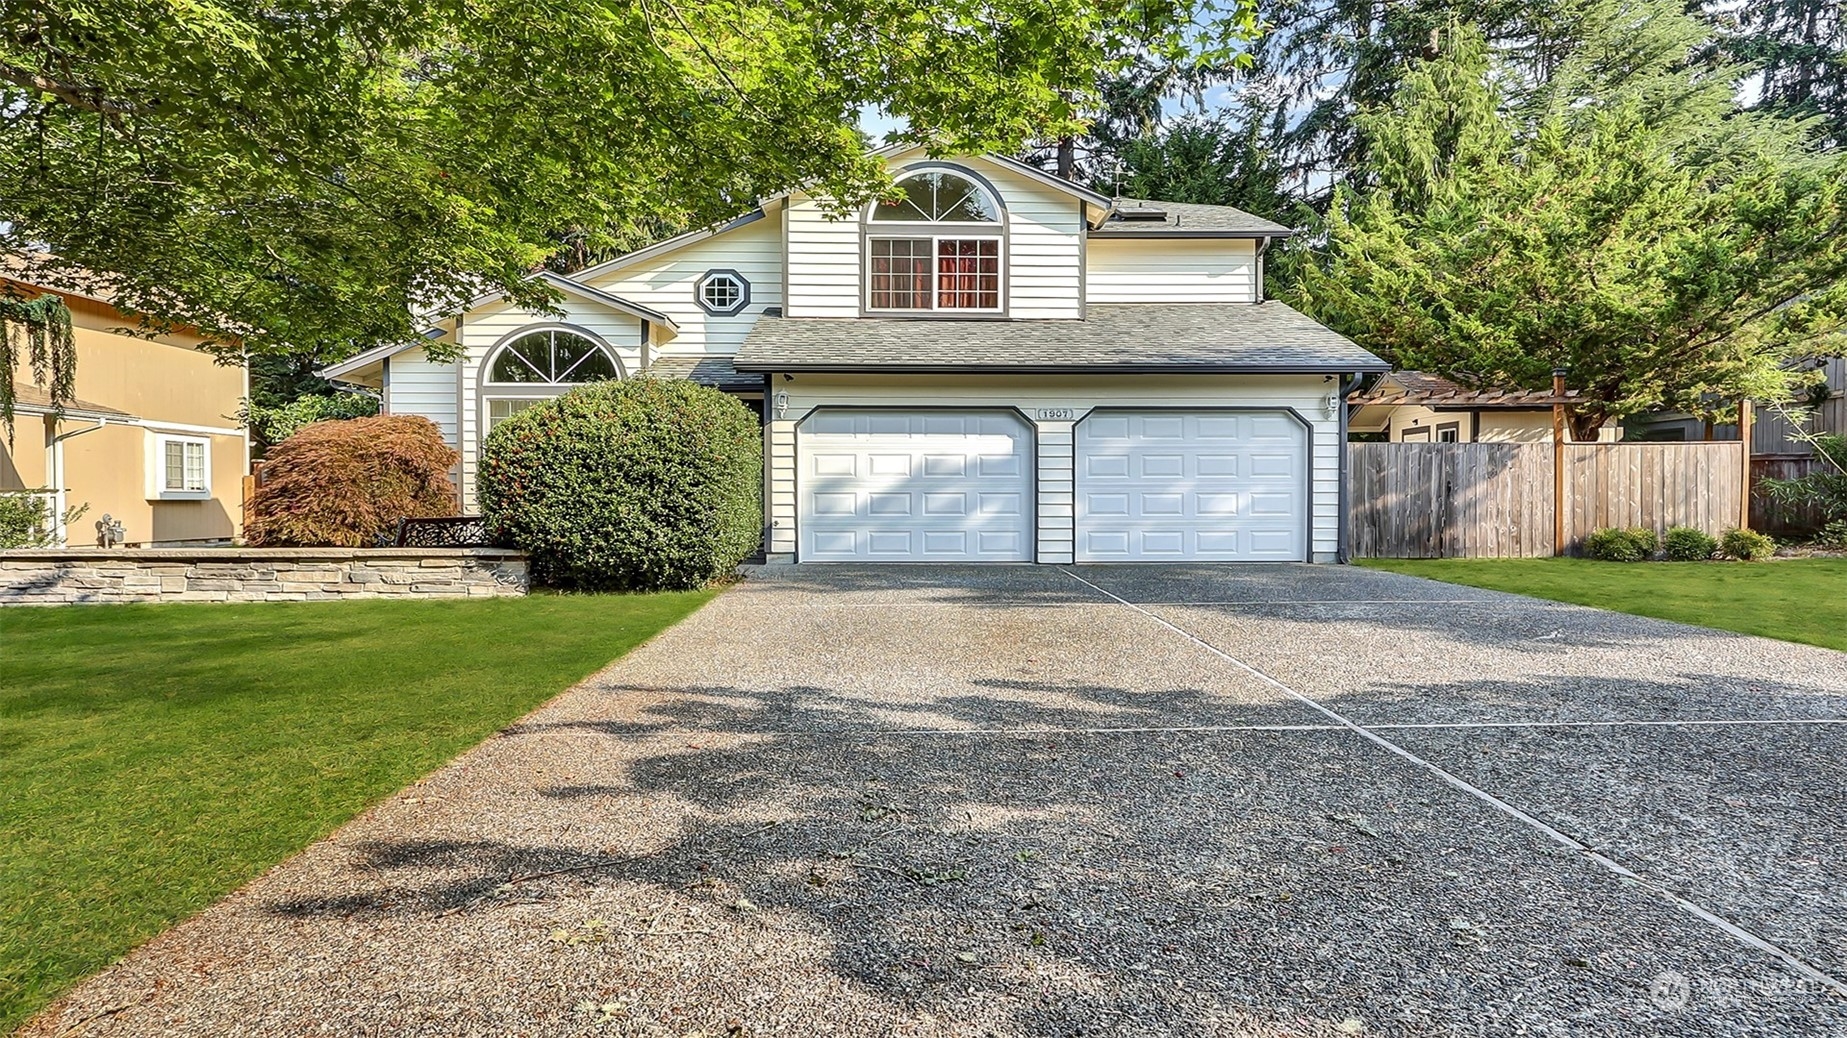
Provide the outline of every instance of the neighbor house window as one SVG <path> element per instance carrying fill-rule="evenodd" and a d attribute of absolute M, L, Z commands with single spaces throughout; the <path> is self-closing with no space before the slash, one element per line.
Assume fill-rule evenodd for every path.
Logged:
<path fill-rule="evenodd" d="M 152 437 L 149 460 L 148 497 L 152 499 L 209 497 L 211 490 L 210 471 L 211 465 L 210 440 L 201 437 L 158 435 Z"/>
<path fill-rule="evenodd" d="M 484 424 L 487 432 L 514 414 L 542 400 L 553 398 L 580 384 L 621 378 L 619 363 L 606 347 L 585 335 L 566 329 L 544 329 L 526 333 L 502 345 L 487 361 L 482 391 Z"/>
<path fill-rule="evenodd" d="M 900 178 L 891 196 L 876 203 L 868 216 L 867 247 L 867 309 L 875 311 L 1000 311 L 1002 307 L 1001 215 L 997 202 L 986 189 L 969 178 L 947 170 L 928 170 Z"/>

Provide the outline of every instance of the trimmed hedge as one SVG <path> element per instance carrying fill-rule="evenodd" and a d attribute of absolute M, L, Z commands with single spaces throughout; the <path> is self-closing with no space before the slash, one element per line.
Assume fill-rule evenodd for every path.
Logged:
<path fill-rule="evenodd" d="M 400 519 L 450 516 L 456 513 L 456 488 L 447 475 L 459 457 L 445 442 L 439 429 L 425 417 L 401 415 L 316 422 L 303 428 L 269 451 L 250 505 L 251 518 L 244 534 L 249 545 L 263 547 L 369 547 L 390 542 Z"/>
<path fill-rule="evenodd" d="M 1696 528 L 1683 526 L 1669 528 L 1664 538 L 1664 548 L 1668 559 L 1676 561 L 1700 561 L 1709 560 L 1719 548 L 1717 539 Z"/>
<path fill-rule="evenodd" d="M 1761 561 L 1771 558 L 1775 552 L 1775 542 L 1768 536 L 1750 530 L 1736 528 L 1726 531 L 1721 540 L 1720 547 L 1721 554 L 1733 559 L 1743 561 Z"/>
<path fill-rule="evenodd" d="M 1605 528 L 1596 530 L 1586 537 L 1583 544 L 1584 554 L 1588 557 L 1604 561 L 1619 562 L 1639 562 L 1651 558 L 1659 545 L 1655 532 L 1646 528 L 1637 527 L 1633 528 Z"/>
<path fill-rule="evenodd" d="M 483 444 L 477 490 L 479 507 L 496 539 L 527 551 L 534 580 L 557 588 L 590 591 L 695 589 L 727 575 L 762 543 L 762 430 L 758 419 L 734 397 L 688 381 L 644 378 L 630 381 L 596 383 L 520 411 L 497 426 Z"/>

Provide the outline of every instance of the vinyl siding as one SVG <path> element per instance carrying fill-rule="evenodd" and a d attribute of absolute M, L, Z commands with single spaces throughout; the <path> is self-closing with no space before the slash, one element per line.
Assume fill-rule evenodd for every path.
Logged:
<path fill-rule="evenodd" d="M 1257 243 L 1243 239 L 1164 239 L 1127 241 L 1092 237 L 1087 244 L 1087 299 L 1094 303 L 1213 303 L 1257 301 Z"/>
<path fill-rule="evenodd" d="M 660 344 L 658 355 L 733 355 L 764 308 L 783 304 L 780 235 L 780 221 L 772 216 L 686 246 L 641 265 L 612 272 L 609 276 L 589 282 L 596 288 L 670 316 L 679 327 L 678 334 Z M 697 283 L 706 272 L 716 269 L 734 270 L 750 284 L 750 303 L 738 315 L 727 317 L 710 315 L 698 304 Z"/>
<path fill-rule="evenodd" d="M 392 357 L 389 362 L 389 380 L 383 407 L 387 413 L 399 415 L 416 415 L 427 418 L 439 427 L 446 442 L 453 446 L 459 443 L 459 426 L 457 412 L 458 364 L 453 362 L 441 364 L 431 362 L 422 350 L 413 350 Z"/>
<path fill-rule="evenodd" d="M 1006 276 L 1009 316 L 1017 318 L 1079 318 L 1082 304 L 1083 216 L 1078 199 L 977 157 L 954 161 L 978 173 L 994 186 L 1005 210 Z M 862 296 L 861 221 L 858 215 L 831 220 L 815 198 L 799 195 L 792 197 L 788 210 L 788 317 L 860 317 Z M 902 165 L 919 165 L 920 159 L 906 159 Z"/>
<path fill-rule="evenodd" d="M 1071 409 L 1077 422 L 1095 408 L 1169 407 L 1292 408 L 1310 427 L 1310 559 L 1318 562 L 1333 561 L 1338 549 L 1338 492 L 1340 452 L 1338 419 L 1322 409 L 1330 387 L 1317 377 L 1108 376 L 857 377 L 804 374 L 778 385 L 789 394 L 787 410 L 769 423 L 770 494 L 767 502 L 770 555 L 786 557 L 795 552 L 797 515 L 795 444 L 799 423 L 818 406 L 1020 408 L 1038 428 L 1038 562 L 1069 563 L 1074 539 L 1072 488 L 1072 419 L 1038 420 L 1041 409 Z"/>

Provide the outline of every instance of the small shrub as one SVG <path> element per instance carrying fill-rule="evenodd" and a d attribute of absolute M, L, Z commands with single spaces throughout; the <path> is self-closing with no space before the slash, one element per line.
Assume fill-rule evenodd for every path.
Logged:
<path fill-rule="evenodd" d="M 1750 530 L 1734 528 L 1726 532 L 1721 539 L 1720 552 L 1727 557 L 1742 561 L 1759 561 L 1770 558 L 1775 552 L 1775 543 L 1770 537 Z"/>
<path fill-rule="evenodd" d="M 45 499 L 28 493 L 0 493 L 0 549 L 43 546 L 48 536 L 50 510 Z"/>
<path fill-rule="evenodd" d="M 1598 560 L 1616 562 L 1637 562 L 1649 559 L 1657 549 L 1658 544 L 1655 532 L 1645 528 L 1605 528 L 1596 530 L 1585 538 L 1583 549 L 1585 555 Z"/>
<path fill-rule="evenodd" d="M 265 450 L 282 442 L 308 425 L 320 421 L 353 419 L 378 415 L 379 399 L 367 394 L 348 392 L 302 396 L 288 403 L 273 407 L 261 405 L 247 399 L 240 406 L 238 416 L 260 448 Z"/>
<path fill-rule="evenodd" d="M 1719 547 L 1717 539 L 1696 528 L 1676 525 L 1667 531 L 1664 540 L 1665 553 L 1670 560 L 1681 561 L 1701 561 L 1710 559 Z"/>
<path fill-rule="evenodd" d="M 686 589 L 702 586 L 730 572 L 759 545 L 762 534 L 761 487 L 762 470 L 761 425 L 747 408 L 722 392 L 685 381 L 646 379 L 599 383 L 523 410 L 496 427 L 483 446 L 478 494 L 482 512 L 497 538 L 528 551 L 534 579 L 551 586 L 589 591 Z"/>
<path fill-rule="evenodd" d="M 447 473 L 459 457 L 430 420 L 414 416 L 385 416 L 311 423 L 271 450 L 250 505 L 251 519 L 244 533 L 249 545 L 372 547 L 394 536 L 399 519 L 454 515 L 456 490 Z"/>
<path fill-rule="evenodd" d="M 1847 519 L 1840 519 L 1825 524 L 1817 534 L 1815 538 L 1816 543 L 1823 547 L 1837 549 L 1847 549 Z"/>

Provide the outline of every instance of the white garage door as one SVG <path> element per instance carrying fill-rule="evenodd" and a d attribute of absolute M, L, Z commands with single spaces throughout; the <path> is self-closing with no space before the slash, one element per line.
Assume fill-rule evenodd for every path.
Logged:
<path fill-rule="evenodd" d="M 803 422 L 797 432 L 800 556 L 801 561 L 1011 562 L 1031 559 L 1031 430 L 1016 413 L 1004 411 L 924 411 L 820 409 Z"/>
<path fill-rule="evenodd" d="M 1308 449 L 1306 427 L 1285 411 L 1122 411 L 1098 410 L 1078 424 L 1075 449 L 1076 557 L 1079 562 L 1245 561 L 1301 561 L 1306 559 Z"/>

